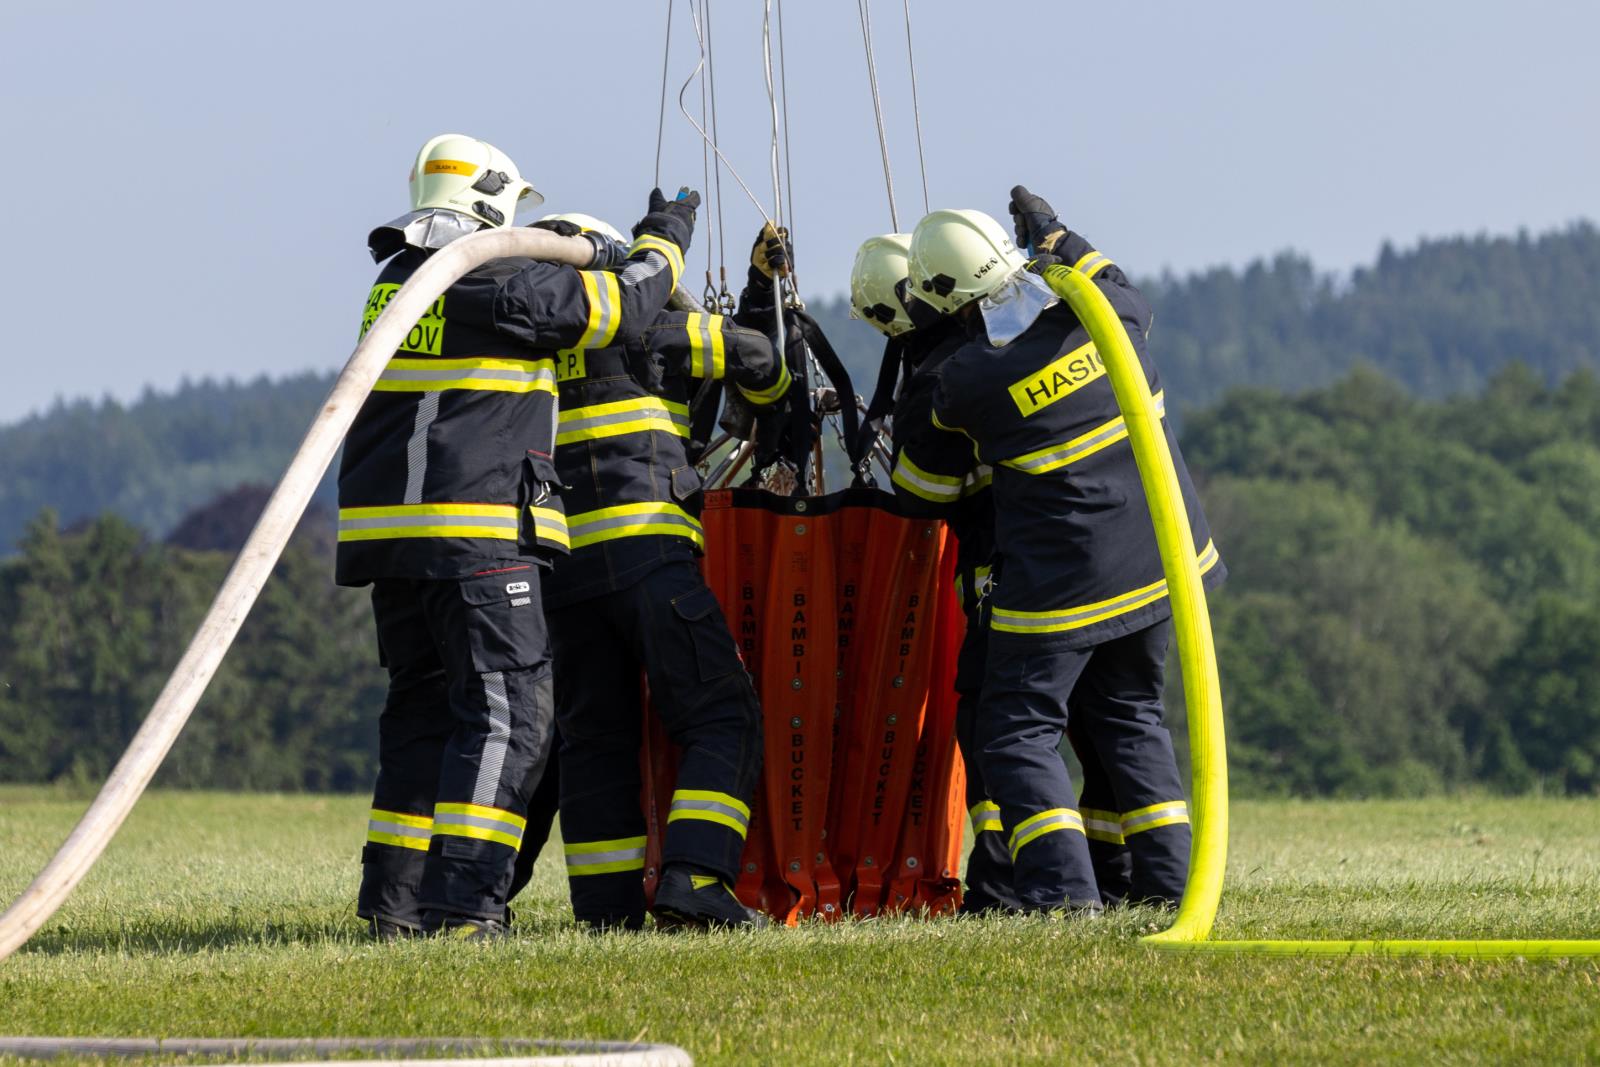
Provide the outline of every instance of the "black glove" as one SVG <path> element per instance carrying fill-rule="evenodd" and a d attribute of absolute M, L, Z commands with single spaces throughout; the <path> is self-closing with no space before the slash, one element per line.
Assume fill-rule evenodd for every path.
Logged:
<path fill-rule="evenodd" d="M 752 267 L 769 281 L 775 276 L 785 277 L 789 275 L 793 258 L 792 244 L 787 228 L 774 229 L 772 222 L 766 222 L 758 233 L 752 248 L 750 260 Z"/>
<path fill-rule="evenodd" d="M 530 224 L 528 227 L 550 231 L 564 237 L 578 236 L 582 231 L 581 227 L 569 220 L 559 219 L 545 219 Z"/>
<path fill-rule="evenodd" d="M 1033 257 L 1024 266 L 1029 272 L 1042 276 L 1048 267 L 1064 264 L 1064 260 L 1060 257 L 1047 253 L 1042 253 Z"/>
<path fill-rule="evenodd" d="M 674 200 L 667 200 L 658 187 L 650 192 L 648 212 L 632 229 L 632 234 L 636 237 L 646 234 L 660 236 L 676 244 L 681 251 L 688 252 L 695 224 L 695 213 L 701 202 L 699 193 L 683 186 Z"/>
<path fill-rule="evenodd" d="M 1045 199 L 1029 192 L 1022 184 L 1012 188 L 1009 208 L 1013 221 L 1017 247 L 1039 253 L 1049 253 L 1067 229 L 1058 219 L 1055 211 Z"/>

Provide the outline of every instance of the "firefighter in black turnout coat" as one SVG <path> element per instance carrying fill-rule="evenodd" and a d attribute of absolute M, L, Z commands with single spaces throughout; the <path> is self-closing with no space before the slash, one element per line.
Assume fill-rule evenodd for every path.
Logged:
<path fill-rule="evenodd" d="M 1150 515 L 1123 423 L 1099 355 L 1071 310 L 1025 268 L 1025 258 L 995 221 L 975 211 L 938 211 L 924 219 L 913 236 L 910 259 L 912 293 L 946 314 L 959 314 L 971 340 L 943 363 L 933 401 L 936 425 L 966 437 L 980 461 L 992 468 L 1000 578 L 990 599 L 989 648 L 975 736 L 988 794 L 997 803 L 1013 864 L 1013 885 L 1024 909 L 1099 908 L 1101 901 L 1087 846 L 1088 834 L 1125 841 L 1132 858 L 1130 901 L 1176 904 L 1186 881 L 1190 840 L 1187 809 L 1162 711 L 1163 672 L 1170 635 L 1170 609 Z M 1020 236 L 1044 262 L 1062 262 L 1094 279 L 1120 312 L 1138 349 L 1158 404 L 1163 402 L 1159 379 L 1142 346 L 1151 316 L 1145 299 L 1112 262 L 1058 222 L 1047 204 L 1018 186 L 1012 204 Z M 1114 808 L 1080 810 L 1057 750 L 1070 715 L 1105 767 Z M 1208 586 L 1218 584 L 1225 573 L 1169 427 L 1168 434 Z"/>
<path fill-rule="evenodd" d="M 641 810 L 642 670 L 654 708 L 681 755 L 667 822 L 654 908 L 659 922 L 703 926 L 746 925 L 759 920 L 732 895 L 763 750 L 759 705 L 721 610 L 696 564 L 705 542 L 698 518 L 701 482 L 687 452 L 691 388 L 701 380 L 728 380 L 752 405 L 769 405 L 783 398 L 791 382 L 765 337 L 713 313 L 663 312 L 638 340 L 602 338 L 559 353 L 560 417 L 556 463 L 566 505 L 572 555 L 556 563 L 546 586 L 546 606 L 553 636 L 561 769 L 560 814 L 574 912 L 579 922 L 597 929 L 638 929 L 644 922 L 645 819 Z"/>
<path fill-rule="evenodd" d="M 557 411 L 555 349 L 638 334 L 667 301 L 691 236 L 696 195 L 670 203 L 655 192 L 624 269 L 613 273 L 521 260 L 497 260 L 464 276 L 439 299 L 391 359 L 347 436 L 339 477 L 338 583 L 371 586 L 381 657 L 390 674 L 390 691 L 379 725 L 379 771 L 367 837 L 357 912 L 383 937 L 441 928 L 467 938 L 499 933 L 530 794 L 542 773 L 550 745 L 552 708 L 549 640 L 540 604 L 542 569 L 569 545 L 554 462 Z M 413 212 L 373 232 L 368 244 L 384 267 L 368 299 L 364 333 L 396 291 L 435 249 L 486 226 L 500 226 L 541 199 L 499 150 L 467 136 L 443 135 L 425 144 L 411 176 Z"/>
<path fill-rule="evenodd" d="M 956 735 L 966 769 L 966 799 L 974 843 L 966 866 L 963 913 L 1021 909 L 1012 886 L 1011 863 L 998 806 L 987 794 L 975 739 L 976 715 L 987 651 L 987 599 L 994 584 L 994 518 L 990 468 L 976 460 L 969 439 L 938 429 L 932 422 L 933 397 L 941 366 L 968 341 L 961 321 L 942 315 L 907 292 L 910 234 L 888 234 L 868 239 L 858 251 L 851 277 L 852 314 L 888 335 L 885 364 L 898 364 L 902 375 L 892 406 L 893 459 L 890 479 L 897 495 L 910 505 L 945 519 L 957 543 L 956 593 L 967 621 L 954 685 L 958 696 Z M 1120 842 L 1099 841 L 1091 834 L 1090 847 L 1097 884 L 1106 903 L 1121 899 L 1127 890 L 1128 856 Z M 1080 802 L 1086 808 L 1103 803 L 1110 787 L 1093 747 L 1083 743 L 1071 723 L 1068 733 L 1085 774 Z"/>

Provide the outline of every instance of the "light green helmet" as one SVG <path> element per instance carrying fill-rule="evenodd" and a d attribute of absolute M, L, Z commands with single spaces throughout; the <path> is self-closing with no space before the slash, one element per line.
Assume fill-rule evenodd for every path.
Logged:
<path fill-rule="evenodd" d="M 620 244 L 628 245 L 628 240 L 622 233 L 605 221 L 587 214 L 575 212 L 548 214 L 535 221 L 566 221 L 578 226 L 581 231 L 598 233 Z"/>
<path fill-rule="evenodd" d="M 971 302 L 992 294 L 1027 263 L 1004 228 L 994 218 L 977 210 L 938 210 L 929 214 L 918 224 L 912 236 L 909 253 L 910 293 L 946 315 Z"/>
<path fill-rule="evenodd" d="M 490 226 L 502 226 L 518 221 L 518 213 L 525 213 L 543 203 L 544 198 L 521 176 L 516 166 L 503 152 L 484 141 L 458 134 L 446 134 L 432 138 L 420 149 L 409 179 L 413 210 L 446 209 L 470 216 Z"/>
<path fill-rule="evenodd" d="M 850 278 L 850 304 L 852 317 L 862 320 L 888 336 L 893 337 L 912 330 L 915 325 L 901 301 L 900 293 L 908 277 L 908 259 L 911 242 L 910 234 L 895 233 L 870 237 L 858 248 Z"/>

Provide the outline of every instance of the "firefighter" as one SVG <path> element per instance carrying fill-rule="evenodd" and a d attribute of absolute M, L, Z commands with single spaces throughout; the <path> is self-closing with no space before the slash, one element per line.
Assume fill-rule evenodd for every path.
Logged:
<path fill-rule="evenodd" d="M 498 260 L 468 273 L 435 302 L 391 359 L 347 436 L 340 470 L 337 582 L 371 587 L 380 656 L 390 675 L 389 694 L 379 724 L 379 769 L 363 861 L 358 913 L 382 939 L 435 930 L 466 938 L 500 935 L 530 795 L 547 760 L 552 715 L 550 650 L 540 599 L 543 569 L 569 542 L 554 471 L 556 371 L 550 350 L 639 332 L 666 302 L 692 232 L 696 193 L 669 202 L 655 190 L 625 269 L 615 274 L 517 259 Z M 499 227 L 542 200 L 503 152 L 475 138 L 445 134 L 424 144 L 411 171 L 411 212 L 373 231 L 368 248 L 383 267 L 367 301 L 363 334 L 409 276 L 438 248 L 485 227 Z"/>
<path fill-rule="evenodd" d="M 1176 905 L 1185 886 L 1190 839 L 1187 809 L 1162 710 L 1163 672 L 1171 630 L 1170 611 L 1150 513 L 1104 365 L 1072 311 L 1026 268 L 1026 258 L 996 221 L 977 211 L 935 211 L 916 227 L 910 250 L 911 293 L 961 323 L 969 340 L 941 366 L 933 398 L 935 425 L 964 438 L 993 472 L 996 550 L 1004 574 L 989 598 L 989 647 L 975 733 L 985 785 L 999 809 L 1013 865 L 1013 885 L 1024 910 L 1099 909 L 1102 904 L 1088 849 L 1088 831 L 1125 840 L 1131 857 L 1129 901 Z M 1053 257 L 1092 278 L 1123 315 L 1159 404 L 1163 401 L 1159 378 L 1143 347 L 1150 317 L 1147 302 L 1118 267 L 1058 221 L 1049 206 L 1020 186 L 1013 190 L 1012 209 L 1019 237 L 1035 255 Z M 1070 719 L 1076 719 L 1109 778 L 1111 808 L 1080 811 L 1057 747 Z M 1208 586 L 1218 584 L 1225 573 L 1169 427 L 1168 434 Z"/>
<path fill-rule="evenodd" d="M 701 481 L 686 451 L 691 382 L 725 379 L 752 405 L 771 405 L 786 394 L 791 380 L 764 337 L 713 313 L 664 312 L 637 342 L 577 344 L 557 356 L 561 408 L 556 461 L 566 503 L 572 553 L 553 568 L 545 593 L 553 639 L 558 726 L 562 737 L 560 815 L 573 908 L 578 922 L 593 930 L 637 930 L 643 925 L 646 824 L 641 808 L 642 670 L 654 709 L 681 757 L 667 820 L 654 907 L 660 925 L 744 926 L 762 921 L 732 895 L 762 755 L 760 707 L 722 612 L 695 562 L 705 543 L 698 516 Z"/>
<path fill-rule="evenodd" d="M 974 836 L 968 860 L 962 906 L 963 913 L 1021 909 L 1011 884 L 1011 862 L 997 805 L 987 795 L 973 735 L 979 692 L 983 679 L 987 632 L 983 608 L 993 581 L 993 511 L 990 468 L 977 462 L 967 439 L 937 429 L 932 422 L 932 397 L 942 363 L 967 341 L 958 319 L 942 316 L 907 292 L 910 234 L 889 234 L 868 239 L 858 251 L 851 274 L 851 314 L 888 336 L 884 360 L 901 366 L 904 374 L 892 407 L 893 451 L 891 481 L 899 497 L 946 519 L 957 542 L 956 592 L 966 618 L 965 636 L 958 655 L 955 685 L 958 696 L 956 735 L 966 769 L 966 800 Z M 1090 839 L 1096 877 L 1104 902 L 1114 902 L 1126 891 L 1127 850 Z M 1080 743 L 1075 726 L 1067 731 L 1085 775 L 1081 804 L 1089 804 L 1109 787 L 1092 747 Z"/>

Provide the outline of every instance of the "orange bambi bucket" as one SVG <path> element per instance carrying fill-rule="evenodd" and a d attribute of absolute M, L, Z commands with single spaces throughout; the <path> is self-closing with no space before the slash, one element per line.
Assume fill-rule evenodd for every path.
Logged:
<path fill-rule="evenodd" d="M 952 912 L 960 903 L 959 873 L 965 820 L 964 771 L 955 745 L 955 666 L 965 623 L 953 590 L 954 546 L 940 521 L 916 517 L 879 489 L 853 488 L 818 497 L 783 497 L 748 488 L 707 492 L 702 520 L 708 544 L 703 566 L 762 700 L 765 760 L 736 891 L 743 902 L 791 925 L 805 916 L 873 915 L 897 911 Z M 646 730 L 645 801 L 652 856 L 658 856 L 675 757 L 658 727 Z"/>

